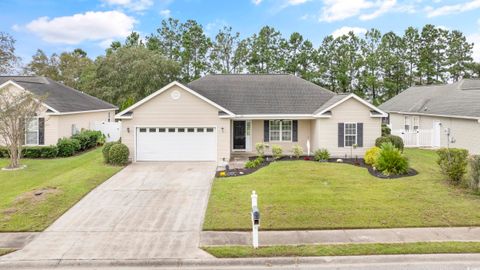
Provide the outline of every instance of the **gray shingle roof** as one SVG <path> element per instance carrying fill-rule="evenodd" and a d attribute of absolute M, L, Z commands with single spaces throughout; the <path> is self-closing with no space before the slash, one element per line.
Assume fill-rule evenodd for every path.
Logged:
<path fill-rule="evenodd" d="M 10 80 L 11 80 L 23 87 L 34 94 L 40 96 L 46 96 L 44 103 L 60 112 L 69 112 L 86 111 L 106 109 L 116 109 L 117 107 L 111 104 L 89 95 L 69 87 L 45 77 L 37 76 L 0 76 L 0 85 Z"/>
<path fill-rule="evenodd" d="M 419 86 L 411 87 L 386 102 L 379 107 L 386 112 L 395 112 L 418 113 L 444 115 L 464 117 L 480 117 L 480 80 L 465 79 L 452 84 L 429 86 Z"/>
<path fill-rule="evenodd" d="M 230 111 L 239 115 L 254 114 L 311 114 L 313 113 L 336 95 L 332 92 L 312 83 L 292 75 L 277 74 L 263 74 L 259 75 L 247 74 L 235 74 L 231 75 L 208 75 L 192 82 L 186 86 L 195 91 Z"/>

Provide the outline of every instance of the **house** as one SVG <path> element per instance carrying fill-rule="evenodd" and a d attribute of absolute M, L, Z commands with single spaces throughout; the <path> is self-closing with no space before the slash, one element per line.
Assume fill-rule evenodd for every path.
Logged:
<path fill-rule="evenodd" d="M 94 123 L 114 121 L 115 110 L 118 108 L 113 105 L 69 87 L 45 77 L 37 76 L 0 76 L 0 90 L 15 91 L 28 91 L 38 96 L 45 98 L 40 109 L 37 113 L 35 117 L 26 123 L 25 134 L 25 145 L 31 146 L 56 144 L 59 138 L 69 137 L 83 129 L 90 129 Z"/>
<path fill-rule="evenodd" d="M 389 113 L 389 122 L 393 134 L 401 136 L 407 146 L 444 147 L 467 148 L 472 154 L 480 154 L 480 80 L 464 79 L 452 84 L 425 86 L 417 86 L 411 87 L 381 105 L 381 109 Z"/>
<path fill-rule="evenodd" d="M 262 75 L 208 75 L 186 85 L 176 82 L 171 83 L 116 115 L 116 119 L 122 119 L 122 142 L 129 147 L 132 160 L 137 161 L 207 160 L 223 163 L 238 155 L 255 155 L 255 145 L 260 142 L 281 146 L 285 154 L 290 154 L 294 145 L 300 145 L 307 154 L 310 145 L 310 153 L 319 148 L 327 148 L 333 157 L 358 156 L 363 156 L 366 149 L 374 145 L 375 139 L 381 135 L 381 119 L 387 115 L 382 111 L 354 94 L 338 95 L 319 86 L 292 75 Z M 355 143 L 358 147 L 353 149 Z"/>

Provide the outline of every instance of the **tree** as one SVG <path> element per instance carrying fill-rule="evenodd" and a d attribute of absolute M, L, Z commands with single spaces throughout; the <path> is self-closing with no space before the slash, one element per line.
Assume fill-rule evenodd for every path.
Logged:
<path fill-rule="evenodd" d="M 447 63 L 448 66 L 447 69 L 450 76 L 455 82 L 462 78 L 466 75 L 468 63 L 473 62 L 472 54 L 473 44 L 467 42 L 465 37 L 462 32 L 454 30 L 449 34 L 448 38 L 448 42 L 446 51 Z"/>
<path fill-rule="evenodd" d="M 420 37 L 418 29 L 412 27 L 408 27 L 405 32 L 402 38 L 403 43 L 405 47 L 405 55 L 404 60 L 406 64 L 407 68 L 408 78 L 407 82 L 408 86 L 413 86 L 416 80 L 415 80 L 418 69 L 420 54 Z"/>
<path fill-rule="evenodd" d="M 59 64 L 58 68 L 60 73 L 59 80 L 66 85 L 76 89 L 83 90 L 81 86 L 81 79 L 82 75 L 86 70 L 91 68 L 94 64 L 92 60 L 87 57 L 87 53 L 80 49 L 76 49 L 72 52 L 65 52 L 60 55 L 59 60 Z"/>
<path fill-rule="evenodd" d="M 48 77 L 54 80 L 60 80 L 59 62 L 60 62 L 59 58 L 57 54 L 53 54 L 49 58 L 42 50 L 38 49 L 36 53 L 32 57 L 32 59 L 24 69 L 25 74 L 31 74 L 35 75 Z"/>
<path fill-rule="evenodd" d="M 29 123 L 28 119 L 30 119 L 36 114 L 40 107 L 42 98 L 38 97 L 27 91 L 20 91 L 15 88 L 3 87 L 5 88 L 0 89 L 0 135 L 4 144 L 6 145 L 10 158 L 10 163 L 7 168 L 14 169 L 20 167 L 20 161 L 25 132 L 25 125 Z"/>
<path fill-rule="evenodd" d="M 182 72 L 182 80 L 188 82 L 204 75 L 209 68 L 209 63 L 207 55 L 211 47 L 211 40 L 204 34 L 203 27 L 193 20 L 188 20 L 186 23 L 182 24 L 182 49 L 180 53 Z"/>
<path fill-rule="evenodd" d="M 235 57 L 237 54 L 237 50 L 244 50 L 240 46 L 241 41 L 240 38 L 240 34 L 237 32 L 232 34 L 232 27 L 225 27 L 218 32 L 212 44 L 212 50 L 210 55 L 210 59 L 212 63 L 211 68 L 214 73 L 231 73 L 236 70 L 237 70 L 240 63 L 240 61 L 236 61 Z"/>
<path fill-rule="evenodd" d="M 13 37 L 6 33 L 2 32 L 0 32 L 0 75 L 5 74 L 7 74 L 13 71 L 17 64 L 20 59 L 15 55 L 15 40 Z"/>
<path fill-rule="evenodd" d="M 282 38 L 280 33 L 272 27 L 264 26 L 258 34 L 254 34 L 249 40 L 249 53 L 246 65 L 249 72 L 254 73 L 273 73 L 281 71 L 283 60 L 280 53 L 280 45 L 282 41 Z"/>
<path fill-rule="evenodd" d="M 379 49 L 380 67 L 382 71 L 383 79 L 382 85 L 384 93 L 380 101 L 387 100 L 394 96 L 399 94 L 403 90 L 407 88 L 408 84 L 407 66 L 404 59 L 406 59 L 405 52 L 405 47 L 404 40 L 393 32 L 390 32 L 383 35 Z"/>
<path fill-rule="evenodd" d="M 382 36 L 380 32 L 376 29 L 370 29 L 365 35 L 365 39 L 362 43 L 361 49 L 362 53 L 362 58 L 364 63 L 360 80 L 363 88 L 368 95 L 374 103 L 378 103 L 377 98 L 381 95 L 380 91 L 382 86 L 381 79 L 380 52 L 379 50 L 381 42 Z"/>
<path fill-rule="evenodd" d="M 162 26 L 155 31 L 158 32 L 147 37 L 147 41 L 146 46 L 151 50 L 158 50 L 166 57 L 170 60 L 176 61 L 180 61 L 180 53 L 182 46 L 182 29 L 183 27 L 179 20 L 172 18 L 168 18 L 168 20 L 162 20 L 161 24 Z"/>
<path fill-rule="evenodd" d="M 282 40 L 281 46 L 282 54 L 281 54 L 284 60 L 284 72 L 302 77 L 302 78 L 307 79 L 311 78 L 313 70 L 313 57 L 316 52 L 313 48 L 313 44 L 309 41 L 304 39 L 302 35 L 297 32 L 293 32 L 288 40 Z"/>
<path fill-rule="evenodd" d="M 91 83 L 89 89 L 85 89 L 86 92 L 118 106 L 122 109 L 143 98 L 171 82 L 178 79 L 180 69 L 178 64 L 165 58 L 159 51 L 150 50 L 144 47 L 123 47 L 108 55 L 97 58 L 95 62 L 96 70 L 88 72 L 88 76 L 93 77 L 93 83 Z"/>

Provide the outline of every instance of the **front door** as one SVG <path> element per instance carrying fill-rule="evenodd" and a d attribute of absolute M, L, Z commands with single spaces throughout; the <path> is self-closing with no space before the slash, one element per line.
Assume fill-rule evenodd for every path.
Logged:
<path fill-rule="evenodd" d="M 245 150 L 246 148 L 246 121 L 233 121 L 233 149 L 236 150 Z"/>

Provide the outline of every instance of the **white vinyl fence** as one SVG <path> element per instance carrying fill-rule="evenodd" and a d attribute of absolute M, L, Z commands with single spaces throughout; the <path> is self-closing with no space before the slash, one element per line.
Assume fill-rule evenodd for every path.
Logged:
<path fill-rule="evenodd" d="M 400 136 L 403 140 L 406 148 L 407 147 L 433 147 L 434 145 L 434 133 L 432 129 L 420 129 L 416 131 L 395 130 L 392 130 L 391 133 L 393 135 Z"/>
<path fill-rule="evenodd" d="M 98 122 L 100 121 L 96 121 L 91 123 L 91 129 L 94 130 L 100 131 L 106 136 L 106 140 L 107 142 L 118 141 L 120 138 L 121 126 L 121 122 L 108 122 L 104 121 Z"/>

